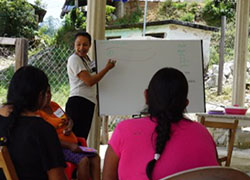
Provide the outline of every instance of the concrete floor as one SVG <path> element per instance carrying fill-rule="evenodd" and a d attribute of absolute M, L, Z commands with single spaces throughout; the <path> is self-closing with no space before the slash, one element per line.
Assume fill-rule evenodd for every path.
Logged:
<path fill-rule="evenodd" d="M 230 166 L 234 168 L 236 168 L 246 173 L 250 176 L 250 149 L 244 149 L 234 148 Z M 225 147 L 218 147 L 217 150 L 219 155 L 226 155 L 226 151 L 227 152 Z"/>

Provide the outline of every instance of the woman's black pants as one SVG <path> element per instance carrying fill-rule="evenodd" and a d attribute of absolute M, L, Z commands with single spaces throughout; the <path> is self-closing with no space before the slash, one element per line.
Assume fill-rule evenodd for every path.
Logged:
<path fill-rule="evenodd" d="M 66 104 L 66 114 L 73 120 L 74 124 L 72 130 L 78 138 L 79 137 L 83 137 L 87 140 L 88 135 L 91 127 L 92 120 L 95 107 L 95 104 L 85 98 L 77 96 L 74 96 L 69 98 Z"/>

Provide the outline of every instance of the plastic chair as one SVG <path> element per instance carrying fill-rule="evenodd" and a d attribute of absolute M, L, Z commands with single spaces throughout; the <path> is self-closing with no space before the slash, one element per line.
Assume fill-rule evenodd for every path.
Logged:
<path fill-rule="evenodd" d="M 73 179 L 72 178 L 72 175 L 75 170 L 76 170 L 77 166 L 77 165 L 70 162 L 66 162 L 67 167 L 65 169 L 65 173 L 68 179 L 69 180 Z M 80 142 L 82 146 L 86 147 L 87 145 L 85 138 L 81 138 L 79 137 L 77 138 L 79 142 Z"/>
<path fill-rule="evenodd" d="M 241 171 L 230 167 L 214 166 L 210 166 L 208 167 L 204 167 L 196 168 L 180 172 L 174 174 L 161 179 L 162 180 L 250 180 L 250 177 L 245 173 Z"/>
<path fill-rule="evenodd" d="M 0 146 L 0 168 L 2 168 L 5 176 L 7 180 L 18 180 L 17 174 L 15 168 L 13 164 L 7 148 L 6 146 Z"/>
<path fill-rule="evenodd" d="M 228 145 L 227 156 L 219 157 L 218 156 L 218 160 L 221 166 L 223 161 L 224 163 L 225 161 L 225 166 L 230 166 L 231 160 L 233 149 L 235 138 L 236 131 L 238 126 L 238 120 L 234 120 L 234 122 L 233 123 L 212 121 L 207 121 L 206 122 L 205 117 L 201 117 L 201 119 L 200 123 L 204 125 L 205 127 L 214 128 L 219 128 L 228 129 L 229 131 Z"/>

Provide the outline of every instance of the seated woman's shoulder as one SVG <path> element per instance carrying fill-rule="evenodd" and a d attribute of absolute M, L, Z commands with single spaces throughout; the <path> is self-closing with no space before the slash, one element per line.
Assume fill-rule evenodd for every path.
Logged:
<path fill-rule="evenodd" d="M 139 118 L 134 118 L 122 120 L 117 122 L 117 125 L 120 126 L 133 126 L 147 123 L 151 123 L 154 121 L 152 120 L 148 117 L 141 117 Z"/>

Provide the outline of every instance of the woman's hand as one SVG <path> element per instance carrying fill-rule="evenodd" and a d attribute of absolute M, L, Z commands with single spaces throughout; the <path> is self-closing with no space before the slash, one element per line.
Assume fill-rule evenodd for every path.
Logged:
<path fill-rule="evenodd" d="M 71 119 L 68 117 L 67 116 L 68 123 L 66 127 L 63 131 L 63 133 L 65 136 L 69 136 L 72 131 L 73 125 L 73 123 L 72 119 Z"/>
<path fill-rule="evenodd" d="M 115 66 L 116 62 L 116 60 L 109 59 L 106 65 L 106 66 L 109 70 L 113 68 Z"/>
<path fill-rule="evenodd" d="M 84 70 L 77 74 L 78 78 L 83 81 L 86 85 L 90 87 L 94 85 L 101 80 L 106 73 L 115 66 L 116 62 L 116 60 L 113 60 L 109 59 L 104 69 L 101 70 L 101 71 L 94 75 L 91 75 L 88 71 Z"/>
<path fill-rule="evenodd" d="M 79 153 L 83 152 L 79 146 L 77 144 L 71 143 L 69 147 L 69 148 L 72 152 Z"/>
<path fill-rule="evenodd" d="M 4 105 L 0 107 L 0 114 L 1 116 L 8 117 L 12 111 L 13 109 L 12 105 Z"/>

